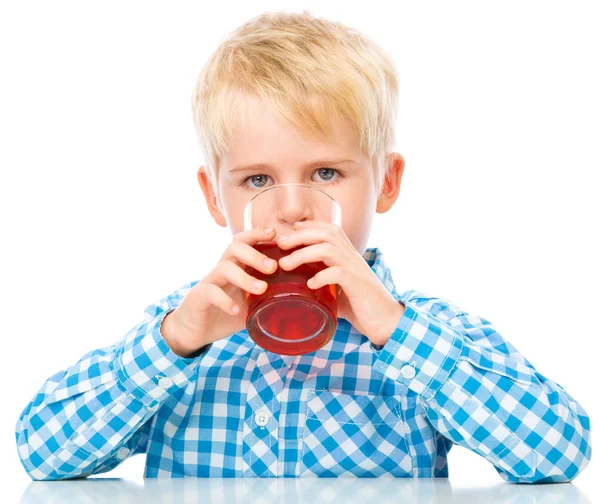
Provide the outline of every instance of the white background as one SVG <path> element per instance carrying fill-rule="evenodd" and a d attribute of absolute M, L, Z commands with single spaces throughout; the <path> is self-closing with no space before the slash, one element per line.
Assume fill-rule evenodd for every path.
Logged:
<path fill-rule="evenodd" d="M 487 318 L 542 374 L 562 385 L 586 410 L 594 422 L 599 414 L 597 376 L 600 295 L 599 239 L 600 17 L 597 2 L 502 1 L 404 2 L 252 2 L 245 5 L 226 2 L 104 2 L 2 2 L 0 9 L 0 199 L 2 242 L 1 274 L 3 403 L 0 434 L 4 481 L 9 483 L 8 496 L 17 501 L 30 481 L 18 459 L 14 434 L 17 417 L 50 375 L 75 363 L 87 351 L 115 343 L 142 320 L 143 308 L 189 281 L 205 276 L 232 238 L 229 231 L 211 220 L 195 175 L 203 161 L 192 123 L 190 98 L 199 70 L 224 35 L 263 10 L 309 8 L 313 14 L 341 21 L 373 37 L 398 64 L 400 95 L 397 148 L 407 161 L 398 203 L 387 215 L 377 214 L 369 246 L 380 246 L 392 268 L 398 290 L 416 289 L 452 300 L 464 310 Z M 502 481 L 490 462 L 457 445 L 449 455 L 450 481 L 456 484 L 473 485 Z M 144 455 L 126 461 L 106 476 L 142 479 Z M 592 497 L 597 466 L 595 459 L 574 483 Z"/>

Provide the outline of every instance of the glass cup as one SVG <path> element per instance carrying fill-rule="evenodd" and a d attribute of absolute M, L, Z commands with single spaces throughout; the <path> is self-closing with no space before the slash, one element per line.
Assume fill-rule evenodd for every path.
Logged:
<path fill-rule="evenodd" d="M 340 285 L 325 285 L 317 289 L 310 289 L 306 281 L 328 266 L 320 261 L 300 265 L 289 271 L 278 265 L 275 273 L 265 274 L 249 266 L 244 266 L 247 272 L 258 279 L 266 281 L 268 285 L 264 293 L 260 294 L 245 293 L 247 301 L 246 328 L 250 337 L 262 348 L 283 355 L 298 355 L 313 352 L 328 343 L 337 329 L 337 296 L 340 290 Z M 282 234 L 292 234 L 294 222 L 306 220 L 326 221 L 341 226 L 341 209 L 338 203 L 324 191 L 311 185 L 298 183 L 287 183 L 270 186 L 253 197 L 244 207 L 244 230 L 255 228 L 272 228 L 276 230 L 275 240 Z M 307 245 L 300 245 L 291 249 L 281 250 L 276 241 L 255 243 L 255 249 L 276 261 Z"/>

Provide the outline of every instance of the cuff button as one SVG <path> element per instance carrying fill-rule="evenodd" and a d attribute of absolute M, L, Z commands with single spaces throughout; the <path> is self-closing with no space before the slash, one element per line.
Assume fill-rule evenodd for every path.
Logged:
<path fill-rule="evenodd" d="M 126 447 L 121 447 L 117 452 L 117 457 L 120 459 L 125 459 L 129 454 L 129 449 Z"/>

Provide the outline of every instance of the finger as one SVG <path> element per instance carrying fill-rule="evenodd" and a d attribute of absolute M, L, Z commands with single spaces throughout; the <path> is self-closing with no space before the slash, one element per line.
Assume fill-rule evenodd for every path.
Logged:
<path fill-rule="evenodd" d="M 341 230 L 341 226 L 335 223 L 330 221 L 316 220 L 306 220 L 304 221 L 296 221 L 293 225 L 293 229 L 296 230 L 312 227 L 323 228 L 337 228 Z"/>
<path fill-rule="evenodd" d="M 338 294 L 341 289 L 345 289 L 348 282 L 348 277 L 349 275 L 348 270 L 340 266 L 333 266 L 328 268 L 321 270 L 307 281 L 307 286 L 311 289 L 317 289 L 325 285 L 332 285 L 337 284 L 342 288 L 338 290 Z"/>
<path fill-rule="evenodd" d="M 288 271 L 294 269 L 302 264 L 321 261 L 328 266 L 341 265 L 343 259 L 342 255 L 337 247 L 328 242 L 322 242 L 317 244 L 303 247 L 280 259 L 279 264 L 282 269 Z"/>
<path fill-rule="evenodd" d="M 220 287 L 223 287 L 229 283 L 252 294 L 258 294 L 263 292 L 267 287 L 267 283 L 252 276 L 246 272 L 237 264 L 229 260 L 224 260 L 217 264 L 211 275 L 210 283 L 214 283 Z"/>
<path fill-rule="evenodd" d="M 310 227 L 322 227 L 333 224 L 331 223 L 326 221 L 312 220 L 306 220 L 302 221 L 296 221 L 293 226 L 294 229 L 298 229 Z"/>
<path fill-rule="evenodd" d="M 256 227 L 251 229 L 244 231 L 239 232 L 234 235 L 233 240 L 243 242 L 252 245 L 262 240 L 265 241 L 272 239 L 275 234 L 275 230 L 271 229 L 268 233 L 265 228 Z"/>
<path fill-rule="evenodd" d="M 232 315 L 237 315 L 240 309 L 229 295 L 228 295 L 217 285 L 210 283 L 203 284 L 203 297 L 206 302 L 215 306 Z M 237 306 L 237 313 L 233 308 Z"/>
<path fill-rule="evenodd" d="M 306 245 L 324 242 L 329 242 L 333 244 L 342 244 L 343 231 L 337 226 L 330 224 L 329 225 L 317 226 L 307 228 L 294 231 L 287 235 L 279 235 L 276 241 L 278 245 L 281 249 L 286 250 L 302 245 Z"/>
<path fill-rule="evenodd" d="M 271 258 L 260 252 L 252 246 L 239 240 L 233 240 L 224 253 L 222 258 L 223 260 L 235 258 L 241 264 L 253 267 L 256 270 L 267 274 L 271 274 L 277 269 L 277 262 Z"/>

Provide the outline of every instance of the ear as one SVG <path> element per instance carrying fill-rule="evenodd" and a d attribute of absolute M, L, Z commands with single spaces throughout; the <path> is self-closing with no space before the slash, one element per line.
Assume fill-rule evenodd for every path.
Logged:
<path fill-rule="evenodd" d="M 217 224 L 222 227 L 227 227 L 227 223 L 225 218 L 219 208 L 215 194 L 211 183 L 206 172 L 205 166 L 200 166 L 197 173 L 198 182 L 203 192 L 209 212 Z"/>
<path fill-rule="evenodd" d="M 384 182 L 381 193 L 378 197 L 376 209 L 376 213 L 385 213 L 393 206 L 397 199 L 399 194 L 405 163 L 404 159 L 398 152 L 393 152 L 387 156 L 388 162 L 388 166 Z"/>

